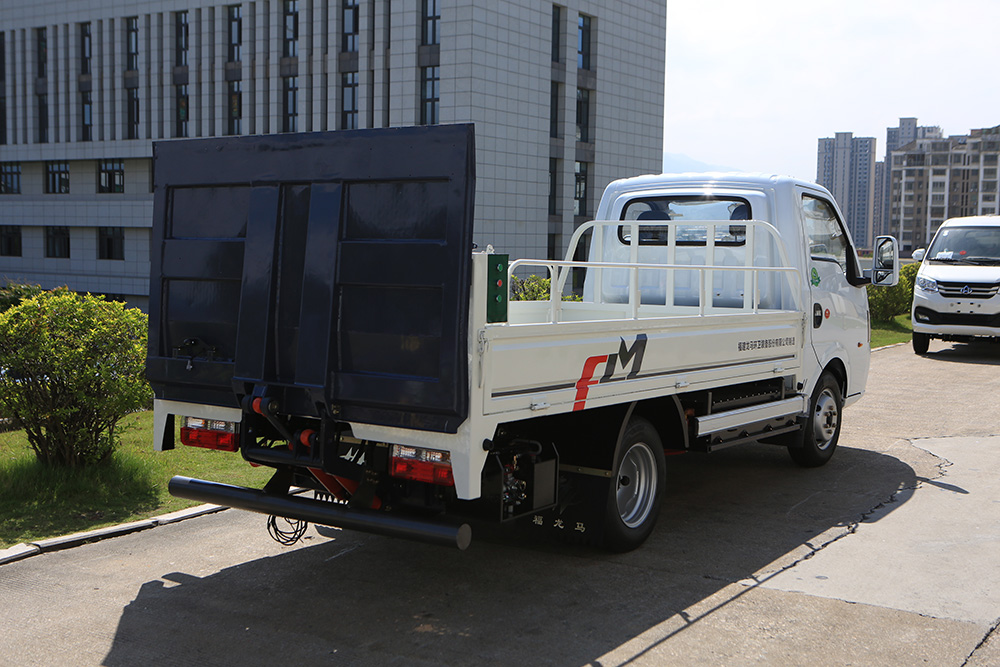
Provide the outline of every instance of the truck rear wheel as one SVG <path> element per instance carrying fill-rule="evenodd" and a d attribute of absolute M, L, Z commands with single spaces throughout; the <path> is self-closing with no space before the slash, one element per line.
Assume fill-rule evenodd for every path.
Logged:
<path fill-rule="evenodd" d="M 604 544 L 610 550 L 621 552 L 632 550 L 641 545 L 648 537 L 652 531 L 658 516 L 665 480 L 665 460 L 662 442 L 655 428 L 645 418 L 633 417 L 626 428 L 615 464 L 606 506 Z"/>
<path fill-rule="evenodd" d="M 923 355 L 927 353 L 929 349 L 930 335 L 916 332 L 913 332 L 912 337 L 912 346 L 915 353 L 919 355 Z"/>
<path fill-rule="evenodd" d="M 803 467 L 817 467 L 825 464 L 832 456 L 836 448 L 839 437 L 843 404 L 840 386 L 836 378 L 830 372 L 824 372 L 820 377 L 814 390 L 810 403 L 810 415 L 802 431 L 800 440 L 788 448 L 789 453 L 794 462 Z"/>

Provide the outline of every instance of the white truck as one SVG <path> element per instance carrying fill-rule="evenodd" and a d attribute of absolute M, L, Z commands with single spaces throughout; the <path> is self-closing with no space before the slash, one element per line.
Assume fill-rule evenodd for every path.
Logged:
<path fill-rule="evenodd" d="M 263 491 L 176 476 L 169 485 L 173 494 L 286 518 L 466 547 L 472 536 L 467 520 L 522 521 L 573 539 L 624 551 L 639 546 L 654 528 L 665 483 L 665 454 L 716 449 L 753 441 L 783 445 L 800 466 L 824 465 L 837 446 L 843 409 L 864 394 L 870 351 L 866 284 L 892 285 L 898 278 L 898 247 L 892 237 L 877 238 L 871 278 L 865 277 L 833 197 L 817 185 L 787 178 L 753 175 L 658 175 L 624 179 L 607 186 L 594 220 L 578 227 L 564 260 L 516 260 L 489 252 L 473 252 L 474 137 L 471 125 L 170 142 L 156 145 L 154 249 L 148 375 L 154 387 L 157 448 L 173 447 L 175 416 L 185 444 L 240 452 L 247 461 L 276 469 Z M 548 300 L 509 301 L 511 280 L 532 273 L 552 279 Z"/>

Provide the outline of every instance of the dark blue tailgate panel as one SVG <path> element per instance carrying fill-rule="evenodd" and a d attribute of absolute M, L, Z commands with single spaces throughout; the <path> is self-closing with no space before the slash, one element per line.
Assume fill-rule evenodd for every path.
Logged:
<path fill-rule="evenodd" d="M 472 125 L 443 126 L 159 142 L 154 145 L 154 197 L 148 374 L 157 398 L 237 407 L 244 395 L 275 397 L 287 413 L 453 433 L 468 415 L 468 317 L 473 218 L 475 149 Z"/>

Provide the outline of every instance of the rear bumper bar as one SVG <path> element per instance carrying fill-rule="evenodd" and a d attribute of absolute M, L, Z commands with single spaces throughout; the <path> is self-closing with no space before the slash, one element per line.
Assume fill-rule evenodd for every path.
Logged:
<path fill-rule="evenodd" d="M 261 513 L 388 536 L 397 537 L 443 546 L 453 546 L 465 551 L 471 541 L 471 527 L 467 524 L 455 525 L 394 515 L 362 509 L 351 509 L 329 502 L 287 495 L 275 495 L 259 490 L 179 476 L 174 476 L 168 484 L 169 493 L 176 497 L 226 506 Z"/>

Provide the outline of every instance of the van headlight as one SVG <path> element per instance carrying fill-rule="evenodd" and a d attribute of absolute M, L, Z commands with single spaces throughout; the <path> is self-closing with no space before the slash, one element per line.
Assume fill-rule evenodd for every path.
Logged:
<path fill-rule="evenodd" d="M 938 292 L 938 287 L 937 283 L 935 280 L 918 276 L 915 283 L 917 287 L 927 292 Z"/>

